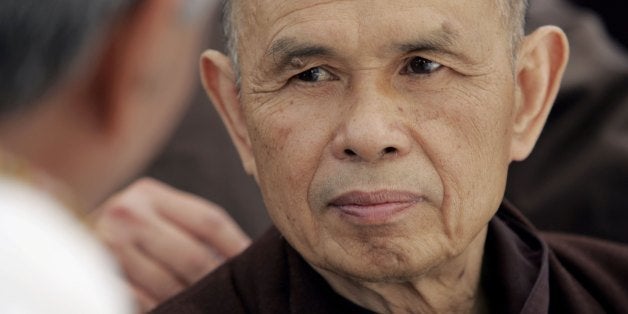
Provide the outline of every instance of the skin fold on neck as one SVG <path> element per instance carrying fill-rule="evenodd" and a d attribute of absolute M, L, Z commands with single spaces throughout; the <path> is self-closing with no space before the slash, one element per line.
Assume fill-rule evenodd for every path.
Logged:
<path fill-rule="evenodd" d="M 482 260 L 487 227 L 485 227 L 473 240 L 464 252 L 453 258 L 428 270 L 422 276 L 399 281 L 381 282 L 371 282 L 349 277 L 329 271 L 313 265 L 312 266 L 330 285 L 339 294 L 356 304 L 378 313 L 486 313 L 486 307 L 480 284 Z"/>

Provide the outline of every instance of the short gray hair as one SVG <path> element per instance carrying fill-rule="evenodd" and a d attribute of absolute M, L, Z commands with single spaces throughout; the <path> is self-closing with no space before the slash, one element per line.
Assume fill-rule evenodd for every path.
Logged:
<path fill-rule="evenodd" d="M 496 0 L 498 8 L 503 18 L 506 27 L 511 28 L 513 32 L 513 52 L 524 35 L 525 19 L 528 6 L 528 0 Z M 226 45 L 227 52 L 231 59 L 238 80 L 237 84 L 239 87 L 239 79 L 238 44 L 238 40 L 239 36 L 235 16 L 239 15 L 238 8 L 234 7 L 233 3 L 238 0 L 223 0 L 223 16 L 222 18 L 225 36 L 227 40 Z"/>
<path fill-rule="evenodd" d="M 513 36 L 513 42 L 515 46 L 521 41 L 525 34 L 526 14 L 528 10 L 529 2 L 528 0 L 498 0 L 497 3 L 500 12 L 502 16 L 502 20 L 506 27 L 511 29 Z"/>
<path fill-rule="evenodd" d="M 138 0 L 1 0 L 0 8 L 0 116 L 22 109 L 27 109 L 40 97 L 52 88 L 67 72 L 90 44 L 94 43 L 93 38 L 124 8 L 133 4 Z"/>
<path fill-rule="evenodd" d="M 233 0 L 223 0 L 222 21 L 223 25 L 223 29 L 226 40 L 226 51 L 228 55 L 231 59 L 232 64 L 236 77 L 236 85 L 239 90 L 240 84 L 240 73 L 238 55 L 237 49 L 238 43 L 238 36 L 235 24 L 236 24 L 235 17 L 238 13 L 234 11 Z"/>

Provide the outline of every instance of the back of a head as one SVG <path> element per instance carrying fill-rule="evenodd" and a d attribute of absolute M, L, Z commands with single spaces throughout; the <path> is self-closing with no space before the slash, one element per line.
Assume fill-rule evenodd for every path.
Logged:
<path fill-rule="evenodd" d="M 134 2 L 130 0 L 49 0 L 44 1 L 30 0 L 2 0 L 0 4 L 0 74 L 0 117 L 18 110 L 25 110 L 63 78 L 82 55 L 87 45 L 92 43 L 98 32 L 102 30 L 121 8 Z"/>
<path fill-rule="evenodd" d="M 0 152 L 11 156 L 63 183 L 84 199 L 85 207 L 91 207 L 144 166 L 179 120 L 186 107 L 186 99 L 193 83 L 203 30 L 212 11 L 213 1 L 133 0 L 2 0 L 0 6 Z"/>

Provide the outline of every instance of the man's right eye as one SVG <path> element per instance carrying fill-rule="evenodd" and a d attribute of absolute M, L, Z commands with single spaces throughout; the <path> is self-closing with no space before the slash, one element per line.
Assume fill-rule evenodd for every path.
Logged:
<path fill-rule="evenodd" d="M 314 67 L 300 73 L 295 76 L 294 78 L 304 82 L 309 82 L 313 83 L 318 82 L 336 80 L 335 76 L 328 71 L 320 67 Z"/>
<path fill-rule="evenodd" d="M 403 73 L 407 74 L 422 75 L 428 75 L 437 71 L 442 68 L 442 65 L 436 62 L 420 57 L 413 57 L 408 63 L 404 69 Z"/>

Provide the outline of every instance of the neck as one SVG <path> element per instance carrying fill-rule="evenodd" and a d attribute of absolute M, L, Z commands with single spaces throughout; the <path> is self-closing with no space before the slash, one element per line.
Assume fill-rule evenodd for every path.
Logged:
<path fill-rule="evenodd" d="M 0 145 L 5 152 L 28 164 L 30 168 L 49 177 L 61 186 L 66 186 L 72 193 L 80 198 L 80 205 L 89 208 L 102 196 L 98 193 L 103 182 L 101 174 L 93 165 L 107 165 L 106 161 L 101 156 L 104 152 L 99 149 L 99 139 L 94 135 L 96 122 L 89 119 L 89 116 L 77 110 L 81 106 L 72 106 L 65 98 L 60 100 L 52 99 L 27 112 L 17 113 L 0 122 Z"/>
<path fill-rule="evenodd" d="M 481 267 L 487 228 L 484 228 L 471 243 L 463 253 L 431 269 L 418 278 L 410 278 L 406 281 L 386 282 L 369 282 L 347 277 L 316 267 L 313 268 L 321 274 L 336 292 L 356 304 L 378 313 L 479 313 L 486 312 L 484 300 L 480 287 Z"/>
<path fill-rule="evenodd" d="M 85 218 L 85 214 L 82 210 L 82 205 L 70 187 L 63 182 L 51 176 L 45 171 L 28 162 L 27 160 L 20 158 L 0 147 L 0 175 L 12 178 L 36 189 L 44 192 L 63 204 L 68 211 L 72 212 L 75 216 L 81 220 Z"/>

